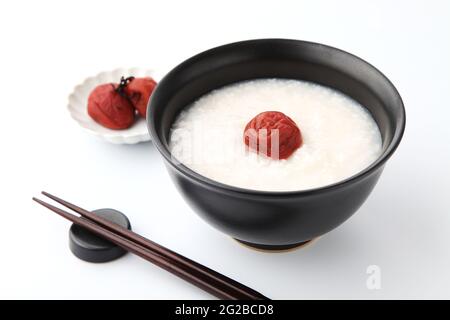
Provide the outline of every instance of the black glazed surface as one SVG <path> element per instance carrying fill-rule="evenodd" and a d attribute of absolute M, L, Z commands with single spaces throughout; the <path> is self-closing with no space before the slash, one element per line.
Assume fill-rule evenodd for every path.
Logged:
<path fill-rule="evenodd" d="M 126 250 L 86 229 L 76 224 L 73 223 L 69 231 L 69 246 L 72 253 L 80 259 L 89 262 L 101 263 L 111 261 L 119 258 L 125 254 Z M 122 213 L 116 210 L 107 208 L 103 209 L 99 209 L 92 211 L 93 213 L 130 230 L 131 230 L 131 225 L 129 219 Z"/>
<path fill-rule="evenodd" d="M 175 68 L 158 84 L 148 107 L 148 125 L 154 144 L 165 159 L 168 170 L 175 183 L 190 205 L 211 224 L 233 237 L 247 242 L 265 245 L 287 245 L 309 240 L 332 230 L 352 215 L 363 203 L 377 182 L 386 161 L 396 149 L 402 137 L 405 125 L 405 113 L 402 101 L 396 89 L 386 77 L 371 65 L 357 57 L 341 50 L 320 44 L 295 40 L 271 39 L 263 39 L 234 43 L 209 50 L 192 57 Z M 222 184 L 199 175 L 171 158 L 168 146 L 170 128 L 178 113 L 189 104 L 207 92 L 232 83 L 258 78 L 285 78 L 311 81 L 337 89 L 356 100 L 368 109 L 379 126 L 383 141 L 383 151 L 378 160 L 365 170 L 343 181 L 324 187 L 302 191 L 274 192 L 248 190 Z"/>

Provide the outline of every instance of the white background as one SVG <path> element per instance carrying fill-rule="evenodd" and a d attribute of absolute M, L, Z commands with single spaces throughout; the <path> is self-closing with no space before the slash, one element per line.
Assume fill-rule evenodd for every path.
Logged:
<path fill-rule="evenodd" d="M 132 255 L 108 264 L 90 264 L 78 260 L 68 251 L 68 223 L 30 200 L 42 190 L 47 190 L 89 209 L 112 207 L 127 213 L 137 232 L 244 283 L 275 299 L 348 298 L 450 298 L 450 44 L 450 6 L 444 1 L 378 1 L 369 3 L 361 1 L 126 1 L 11 1 L 0 4 L 0 61 L 1 149 L 0 298 L 185 298 L 194 299 L 211 298 L 207 294 L 160 269 Z M 392 80 L 403 97 L 407 112 L 407 130 L 402 144 L 388 164 L 379 184 L 363 207 L 348 221 L 310 246 L 290 253 L 270 254 L 249 250 L 207 225 L 187 206 L 170 181 L 159 155 L 150 143 L 128 146 L 107 144 L 86 133 L 69 117 L 66 109 L 67 97 L 74 86 L 88 76 L 119 67 L 148 67 L 166 71 L 190 56 L 211 47 L 240 40 L 266 37 L 296 38 L 329 44 L 351 52 L 374 64 Z M 366 268 L 374 264 L 381 268 L 381 290 L 368 290 Z"/>

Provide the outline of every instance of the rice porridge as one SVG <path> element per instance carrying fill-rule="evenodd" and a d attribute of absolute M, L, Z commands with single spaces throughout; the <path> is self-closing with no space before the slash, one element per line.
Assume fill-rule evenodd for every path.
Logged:
<path fill-rule="evenodd" d="M 335 183 L 354 175 L 367 167 L 377 159 L 381 153 L 382 140 L 378 127 L 368 111 L 356 101 L 333 89 L 310 82 L 284 79 L 258 79 L 229 85 L 206 94 L 188 106 L 179 114 L 172 126 L 169 141 L 170 150 L 174 158 L 199 174 L 216 181 L 237 187 L 256 190 L 273 191 L 296 191 L 320 187 Z M 244 128 L 253 117 L 265 111 L 280 111 L 293 120 L 300 130 L 303 142 L 301 146 L 286 159 L 275 160 L 247 149 L 243 141 Z"/>

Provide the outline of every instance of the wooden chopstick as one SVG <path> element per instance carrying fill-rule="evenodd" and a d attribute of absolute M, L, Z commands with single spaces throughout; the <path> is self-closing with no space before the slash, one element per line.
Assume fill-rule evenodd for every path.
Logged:
<path fill-rule="evenodd" d="M 198 276 L 203 278 L 206 282 L 214 283 L 219 286 L 231 287 L 232 290 L 243 291 L 243 292 L 249 290 L 246 288 L 242 288 L 243 285 L 213 270 L 162 246 L 128 229 L 107 220 L 84 209 L 47 192 L 42 191 L 42 194 L 80 214 L 80 215 L 93 221 L 113 232 L 118 234 L 125 238 L 134 242 L 162 256 L 174 261 L 182 266 L 186 268 L 195 270 L 198 274 Z M 254 292 L 255 296 L 260 293 Z"/>
<path fill-rule="evenodd" d="M 43 194 L 79 213 L 90 220 L 80 218 L 41 200 L 34 198 L 32 199 L 65 218 L 105 238 L 127 250 L 147 260 L 172 273 L 193 284 L 219 298 L 224 299 L 237 299 L 254 300 L 269 299 L 256 291 L 242 284 L 178 254 L 151 241 L 129 230 L 112 223 L 95 215 L 90 212 L 50 194 L 42 192 Z"/>
<path fill-rule="evenodd" d="M 43 191 L 42 194 L 67 207 L 78 213 L 84 217 L 89 219 L 118 234 L 125 238 L 134 242 L 178 264 L 183 268 L 189 269 L 193 272 L 197 272 L 199 277 L 200 277 L 205 281 L 217 286 L 225 286 L 234 291 L 241 291 L 243 294 L 250 289 L 253 295 L 260 295 L 259 293 L 249 288 L 243 288 L 243 285 L 211 269 L 166 248 L 129 230 L 100 217 L 82 208 L 60 198 Z"/>

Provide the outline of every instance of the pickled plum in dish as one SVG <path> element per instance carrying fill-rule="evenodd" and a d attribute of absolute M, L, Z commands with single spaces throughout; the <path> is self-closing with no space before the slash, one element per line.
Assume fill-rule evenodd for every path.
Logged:
<path fill-rule="evenodd" d="M 142 78 L 135 78 L 131 79 L 130 83 L 125 87 L 125 92 L 138 112 L 141 117 L 146 118 L 147 106 L 149 99 L 155 88 L 157 84 L 152 78 L 148 77 Z"/>
<path fill-rule="evenodd" d="M 92 91 L 88 98 L 88 106 L 87 110 L 90 117 L 103 126 L 107 128 L 116 130 L 129 128 L 134 123 L 135 115 L 135 111 L 133 106 L 127 97 L 123 93 L 123 86 L 110 83 L 107 84 L 99 85 Z"/>
<path fill-rule="evenodd" d="M 152 78 L 148 77 L 139 78 L 131 77 L 126 78 L 122 76 L 119 83 L 111 83 L 99 85 L 93 89 L 88 98 L 88 102 L 87 111 L 90 117 L 99 124 L 107 128 L 117 130 L 126 129 L 134 124 L 136 111 L 141 117 L 146 118 L 147 105 L 151 95 L 157 83 Z"/>

